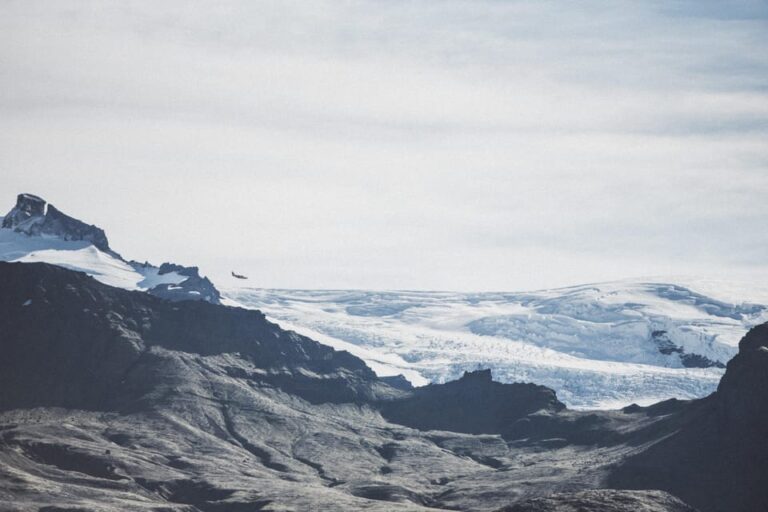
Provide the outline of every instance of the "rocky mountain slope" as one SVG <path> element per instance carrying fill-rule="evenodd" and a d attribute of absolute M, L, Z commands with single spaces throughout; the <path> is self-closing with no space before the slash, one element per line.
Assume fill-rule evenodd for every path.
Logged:
<path fill-rule="evenodd" d="M 349 353 L 338 352 L 269 322 L 258 312 L 200 302 L 170 302 L 144 293 L 105 286 L 83 274 L 44 264 L 0 264 L 0 510 L 153 510 L 157 511 L 282 510 L 504 510 L 533 510 L 538 502 L 548 510 L 575 510 L 592 503 L 596 510 L 688 510 L 672 494 L 703 511 L 760 511 L 768 501 L 765 449 L 768 360 L 768 327 L 756 328 L 744 339 L 717 392 L 704 400 L 664 402 L 650 407 L 630 407 L 620 411 L 574 411 L 564 408 L 553 391 L 537 386 L 494 383 L 487 372 L 470 373 L 456 382 L 411 390 L 390 386 Z M 716 465 L 724 463 L 728 474 L 715 474 Z M 615 489 L 584 494 L 585 489 Z"/>

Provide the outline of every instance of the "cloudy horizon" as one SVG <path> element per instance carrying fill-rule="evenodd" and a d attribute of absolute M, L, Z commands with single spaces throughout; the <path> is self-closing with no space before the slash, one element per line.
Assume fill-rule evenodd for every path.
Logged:
<path fill-rule="evenodd" d="M 544 2 L 405 1 L 161 3 L 141 2 L 0 2 L 0 210 L 10 209 L 20 192 L 36 193 L 67 213 L 104 228 L 113 247 L 127 258 L 198 265 L 215 278 L 235 271 L 249 275 L 251 285 L 264 287 L 478 290 L 523 290 L 652 275 L 768 276 L 768 138 L 768 8 L 764 2 Z"/>

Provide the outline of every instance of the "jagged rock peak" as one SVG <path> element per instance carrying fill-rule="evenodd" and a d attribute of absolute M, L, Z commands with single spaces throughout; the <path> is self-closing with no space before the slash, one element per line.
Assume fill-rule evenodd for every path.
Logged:
<path fill-rule="evenodd" d="M 768 349 L 768 323 L 763 323 L 765 324 L 758 325 L 752 328 L 741 340 L 739 344 L 739 352 L 748 352 L 763 349 Z"/>
<path fill-rule="evenodd" d="M 111 249 L 105 231 L 96 226 L 87 224 L 65 214 L 42 198 L 33 194 L 23 193 L 17 196 L 17 202 L 6 217 L 2 218 L 2 227 L 30 237 L 44 237 L 56 240 L 49 246 L 54 250 L 64 249 L 57 244 L 59 240 L 86 243 L 73 247 L 79 249 L 81 245 L 90 244 L 103 253 L 131 266 L 137 272 L 133 286 L 154 295 L 173 301 L 200 300 L 216 304 L 221 304 L 221 294 L 209 279 L 201 275 L 197 266 L 187 267 L 166 262 L 158 268 L 147 262 L 126 261 L 121 255 Z M 14 259 L 20 254 L 30 254 L 23 237 L 14 237 L 18 243 L 18 250 L 10 251 Z M 90 266 L 91 262 L 84 262 L 80 267 L 95 276 L 104 275 Z M 171 273 L 179 274 L 160 279 L 156 277 Z M 122 265 L 116 264 L 115 269 Z"/>
<path fill-rule="evenodd" d="M 739 353 L 728 363 L 726 372 L 719 384 L 717 394 L 720 398 L 726 420 L 733 432 L 737 427 L 733 424 L 738 424 L 750 430 L 759 431 L 761 436 L 765 436 L 765 425 L 768 425 L 768 322 L 754 327 L 743 337 L 739 344 Z"/>
<path fill-rule="evenodd" d="M 182 275 L 199 277 L 199 267 L 195 266 L 185 266 L 173 263 L 167 262 L 163 262 L 160 266 L 158 271 L 160 275 L 166 274 L 172 272 L 176 272 Z"/>
<path fill-rule="evenodd" d="M 5 217 L 1 227 L 6 228 L 32 236 L 51 235 L 69 241 L 85 241 L 89 242 L 102 251 L 111 252 L 105 232 L 101 229 L 94 225 L 89 225 L 65 214 L 51 204 L 47 204 L 45 200 L 38 196 L 26 193 L 17 195 L 17 203 Z"/>
<path fill-rule="evenodd" d="M 12 229 L 28 221 L 33 218 L 42 218 L 45 214 L 46 201 L 39 197 L 31 194 L 22 193 L 18 195 L 16 204 L 7 215 L 3 219 L 2 227 Z"/>
<path fill-rule="evenodd" d="M 177 285 L 161 284 L 150 290 L 151 294 L 170 300 L 202 300 L 216 304 L 221 304 L 221 295 L 212 282 L 206 277 L 200 275 L 198 266 L 194 266 L 186 267 L 181 265 L 165 262 L 159 268 L 158 273 L 161 275 L 175 272 L 180 275 L 188 278 Z"/>

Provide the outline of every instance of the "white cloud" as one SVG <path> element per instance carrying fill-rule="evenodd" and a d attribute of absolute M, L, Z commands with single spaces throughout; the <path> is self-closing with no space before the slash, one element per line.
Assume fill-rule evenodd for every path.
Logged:
<path fill-rule="evenodd" d="M 215 276 L 236 267 L 262 286 L 503 289 L 539 287 L 644 274 L 758 272 L 768 259 L 766 192 L 768 188 L 768 35 L 765 8 L 759 3 L 639 2 L 426 1 L 268 2 L 6 2 L 0 5 L 0 200 L 9 207 L 18 191 L 38 192 L 65 210 L 106 227 L 115 247 L 130 257 L 200 263 Z"/>

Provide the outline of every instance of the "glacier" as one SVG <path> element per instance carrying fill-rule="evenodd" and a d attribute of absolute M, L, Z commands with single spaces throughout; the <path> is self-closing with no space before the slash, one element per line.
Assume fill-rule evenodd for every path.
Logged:
<path fill-rule="evenodd" d="M 232 286 L 224 289 L 225 303 L 260 309 L 275 322 L 336 348 L 346 350 L 361 358 L 381 376 L 404 375 L 414 386 L 452 381 L 467 371 L 490 367 L 496 379 L 506 382 L 532 382 L 556 389 L 560 399 L 573 409 L 612 409 L 635 403 L 643 405 L 670 398 L 689 399 L 705 396 L 715 391 L 726 362 L 737 353 L 739 340 L 750 327 L 768 320 L 767 308 L 761 303 L 734 303 L 694 291 L 691 287 L 669 282 L 627 280 L 534 292 L 510 293 L 470 293 L 399 291 L 325 290 L 282 290 Z"/>

